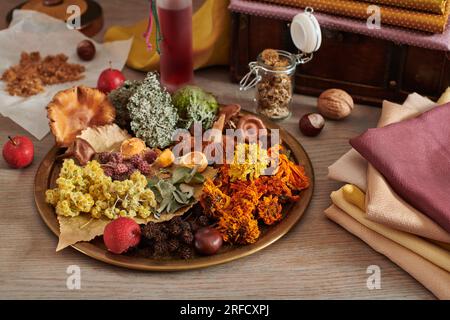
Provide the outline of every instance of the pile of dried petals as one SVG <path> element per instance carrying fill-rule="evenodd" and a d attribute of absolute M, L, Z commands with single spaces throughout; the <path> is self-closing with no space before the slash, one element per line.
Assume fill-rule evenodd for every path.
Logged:
<path fill-rule="evenodd" d="M 270 225 L 282 219 L 282 204 L 299 200 L 299 192 L 309 187 L 309 180 L 305 173 L 304 168 L 290 161 L 286 155 L 279 152 L 282 147 L 276 146 L 269 150 L 269 154 L 277 153 L 279 161 L 277 170 L 275 174 L 240 180 L 234 180 L 230 178 L 230 165 L 222 166 L 215 180 L 207 180 L 204 185 L 201 203 L 206 213 L 217 220 L 217 228 L 222 234 L 224 241 L 239 244 L 248 244 L 256 242 L 260 235 L 258 221 L 262 221 L 265 225 Z"/>

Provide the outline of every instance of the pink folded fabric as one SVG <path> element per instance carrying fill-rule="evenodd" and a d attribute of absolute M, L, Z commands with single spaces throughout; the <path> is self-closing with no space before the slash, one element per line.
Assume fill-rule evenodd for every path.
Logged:
<path fill-rule="evenodd" d="M 416 118 L 389 125 L 382 128 L 370 129 L 360 136 L 350 140 L 350 144 L 376 169 L 383 175 L 395 192 L 416 209 L 427 215 L 447 231 L 450 232 L 450 203 L 449 199 L 450 189 L 450 103 L 427 112 Z"/>

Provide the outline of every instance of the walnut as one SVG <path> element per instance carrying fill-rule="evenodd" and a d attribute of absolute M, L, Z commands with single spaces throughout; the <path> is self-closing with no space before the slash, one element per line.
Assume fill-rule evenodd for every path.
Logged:
<path fill-rule="evenodd" d="M 354 103 L 352 98 L 349 94 L 342 90 L 338 89 L 330 89 L 323 92 L 319 97 L 317 106 L 319 111 L 324 117 L 335 120 L 339 120 L 345 118 L 350 115 L 354 107 Z"/>

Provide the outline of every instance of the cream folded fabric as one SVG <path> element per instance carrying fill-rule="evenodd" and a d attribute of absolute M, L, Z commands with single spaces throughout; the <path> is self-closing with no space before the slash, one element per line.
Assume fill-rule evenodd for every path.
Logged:
<path fill-rule="evenodd" d="M 419 255 L 448 272 L 450 272 L 450 252 L 417 236 L 401 231 L 396 230 L 374 222 L 368 219 L 363 211 L 356 206 L 346 201 L 343 194 L 343 190 L 341 189 L 331 194 L 331 198 L 334 204 L 353 218 L 368 228 L 397 243 Z"/>
<path fill-rule="evenodd" d="M 450 234 L 425 215 L 412 207 L 394 192 L 382 175 L 354 150 L 353 148 L 331 166 L 329 168 L 329 178 L 336 180 L 354 184 L 364 191 L 366 191 L 366 207 L 367 217 L 371 220 L 388 226 L 397 229 L 431 239 L 447 243 L 450 243 Z M 402 106 L 384 100 L 382 114 L 378 126 L 380 127 L 416 116 L 436 106 L 432 101 L 417 94 L 411 94 Z M 366 185 L 362 186 L 363 181 L 366 181 Z M 363 170 L 365 164 L 367 171 Z"/>
<path fill-rule="evenodd" d="M 438 267 L 419 255 L 404 247 L 357 222 L 357 221 L 334 205 L 324 211 L 327 217 L 351 233 L 365 242 L 376 251 L 384 255 L 408 273 L 435 295 L 438 299 L 450 299 L 450 273 Z"/>
<path fill-rule="evenodd" d="M 333 180 L 340 181 L 348 183 L 355 185 L 362 190 L 366 192 L 367 186 L 367 175 L 368 163 L 356 150 L 352 148 L 345 154 L 334 163 L 328 167 L 328 178 Z"/>

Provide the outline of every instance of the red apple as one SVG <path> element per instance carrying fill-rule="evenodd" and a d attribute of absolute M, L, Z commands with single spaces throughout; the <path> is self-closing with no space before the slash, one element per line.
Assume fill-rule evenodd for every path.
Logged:
<path fill-rule="evenodd" d="M 17 136 L 13 138 L 9 137 L 9 141 L 4 145 L 3 150 L 3 157 L 10 167 L 17 169 L 24 168 L 28 166 L 32 163 L 34 156 L 34 146 L 32 141 L 28 137 L 22 136 Z"/>
<path fill-rule="evenodd" d="M 121 254 L 125 252 L 129 249 L 138 245 L 141 239 L 141 231 L 140 227 L 133 219 L 124 217 L 120 217 L 117 219 L 112 221 L 105 227 L 103 236 L 104 242 L 108 250 L 109 251 L 116 254 Z"/>
<path fill-rule="evenodd" d="M 116 89 L 122 85 L 126 79 L 122 72 L 116 69 L 112 69 L 111 67 L 102 72 L 99 77 L 97 85 L 97 88 L 104 93 L 107 94 Z"/>

